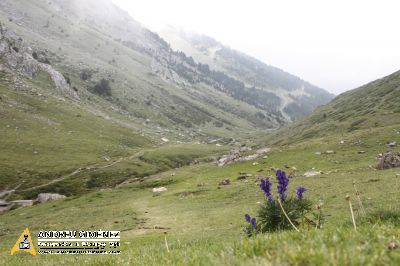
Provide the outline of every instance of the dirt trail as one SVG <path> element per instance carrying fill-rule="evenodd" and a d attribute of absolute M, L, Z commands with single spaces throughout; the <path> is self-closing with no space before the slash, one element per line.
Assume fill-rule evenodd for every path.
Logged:
<path fill-rule="evenodd" d="M 52 184 L 57 183 L 64 180 L 68 178 L 84 172 L 95 172 L 96 170 L 108 168 L 113 166 L 125 160 L 129 160 L 139 156 L 144 152 L 140 151 L 136 153 L 127 157 L 122 157 L 110 163 L 105 164 L 99 163 L 94 164 L 81 167 L 70 173 L 66 175 L 64 175 L 58 178 L 54 179 L 47 183 L 32 187 L 27 189 L 19 190 L 18 191 L 22 192 L 26 191 L 30 191 L 38 188 L 45 187 Z"/>

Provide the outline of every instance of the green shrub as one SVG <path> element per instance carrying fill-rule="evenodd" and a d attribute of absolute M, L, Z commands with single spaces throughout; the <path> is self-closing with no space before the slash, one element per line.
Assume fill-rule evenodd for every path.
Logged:
<path fill-rule="evenodd" d="M 261 206 L 258 212 L 258 225 L 259 231 L 263 233 L 269 232 L 292 229 L 292 227 L 290 223 L 283 213 L 278 201 L 275 201 L 271 203 L 266 200 Z M 283 208 L 294 225 L 297 226 L 301 223 L 301 219 L 311 210 L 312 203 L 307 199 L 302 199 L 290 198 L 281 203 Z"/>
<path fill-rule="evenodd" d="M 99 83 L 95 85 L 95 87 L 93 89 L 94 92 L 99 95 L 106 96 L 111 96 L 111 88 L 109 84 L 109 81 L 105 79 L 101 79 Z"/>

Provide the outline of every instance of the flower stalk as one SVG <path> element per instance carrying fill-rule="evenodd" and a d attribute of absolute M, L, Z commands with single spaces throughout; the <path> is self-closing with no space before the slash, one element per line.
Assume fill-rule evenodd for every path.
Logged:
<path fill-rule="evenodd" d="M 348 195 L 346 195 L 346 199 L 349 203 L 349 206 L 351 214 L 353 224 L 355 232 L 356 230 L 357 232 L 356 221 L 355 223 L 355 218 L 352 205 L 350 198 L 350 196 Z"/>
<path fill-rule="evenodd" d="M 280 199 L 278 199 L 278 202 L 282 211 L 289 222 L 294 229 L 298 232 L 300 232 L 298 228 L 294 225 L 288 216 L 286 212 L 283 207 Z"/>
<path fill-rule="evenodd" d="M 356 187 L 356 183 L 357 182 L 353 181 L 353 187 L 355 191 L 355 195 L 357 196 L 358 201 L 360 210 L 364 217 L 366 216 L 366 213 L 364 207 L 362 203 L 362 201 L 360 197 L 360 194 Z"/>
<path fill-rule="evenodd" d="M 167 240 L 167 233 L 168 232 L 164 231 L 164 236 L 165 244 L 168 254 L 170 252 Z"/>

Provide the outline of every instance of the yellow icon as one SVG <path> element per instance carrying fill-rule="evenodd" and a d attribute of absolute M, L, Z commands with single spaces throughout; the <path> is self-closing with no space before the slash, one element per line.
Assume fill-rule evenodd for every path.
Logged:
<path fill-rule="evenodd" d="M 36 253 L 34 245 L 28 228 L 27 227 L 18 239 L 14 246 L 12 247 L 10 256 L 17 252 L 22 251 L 28 252 L 29 253 L 34 256 L 36 255 Z"/>

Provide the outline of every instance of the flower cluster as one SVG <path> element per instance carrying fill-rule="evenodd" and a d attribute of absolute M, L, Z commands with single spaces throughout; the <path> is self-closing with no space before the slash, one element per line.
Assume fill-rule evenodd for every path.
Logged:
<path fill-rule="evenodd" d="M 269 177 L 262 177 L 261 180 L 260 187 L 262 191 L 263 191 L 265 195 L 268 199 L 268 200 L 271 204 L 273 201 L 272 193 L 271 192 L 272 184 L 269 179 Z"/>
<path fill-rule="evenodd" d="M 300 187 L 302 186 L 298 187 L 297 186 L 296 193 L 297 199 L 301 200 L 302 198 L 303 200 L 303 194 L 308 190 L 304 187 Z"/>
<path fill-rule="evenodd" d="M 245 214 L 246 225 L 243 229 L 248 236 L 257 235 L 255 234 L 285 230 L 294 229 L 298 230 L 296 226 L 299 226 L 304 219 L 305 215 L 311 211 L 312 202 L 305 198 L 304 197 L 304 193 L 308 190 L 304 187 L 300 186 L 296 188 L 296 197 L 288 195 L 289 178 L 284 171 L 277 170 L 276 174 L 277 180 L 277 194 L 273 196 L 272 189 L 272 181 L 271 177 L 261 177 L 259 186 L 265 197 L 264 203 L 260 203 L 260 207 L 258 213 L 257 218 L 252 218 L 249 214 Z"/>
<path fill-rule="evenodd" d="M 245 218 L 248 223 L 252 223 L 251 224 L 255 230 L 257 227 L 257 225 L 256 218 L 253 217 L 252 219 L 251 216 L 249 214 L 245 214 Z"/>
<path fill-rule="evenodd" d="M 286 193 L 288 188 L 289 180 L 284 171 L 279 170 L 278 169 L 276 174 L 278 183 L 277 190 L 278 193 L 281 201 L 284 202 L 286 198 Z"/>

